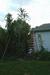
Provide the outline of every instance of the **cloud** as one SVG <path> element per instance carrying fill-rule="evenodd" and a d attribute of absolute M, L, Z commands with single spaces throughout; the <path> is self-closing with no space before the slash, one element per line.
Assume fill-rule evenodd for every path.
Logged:
<path fill-rule="evenodd" d="M 32 1 L 30 0 L 12 0 L 13 3 L 16 3 L 22 6 L 22 5 L 26 5 L 30 3 Z"/>
<path fill-rule="evenodd" d="M 4 21 L 0 21 L 0 27 L 1 27 L 5 28 L 6 22 Z"/>
<path fill-rule="evenodd" d="M 6 24 L 2 22 L 4 22 L 4 18 L 7 13 L 11 13 L 12 14 L 14 19 L 18 18 L 17 17 L 17 9 L 24 6 L 25 4 L 26 6 L 28 2 L 28 4 L 32 1 L 30 0 L 25 1 L 27 0 L 0 0 L 0 23 L 2 26 L 3 27 L 5 26 L 2 24 Z"/>
<path fill-rule="evenodd" d="M 10 12 L 13 16 L 14 19 L 18 18 L 17 17 L 17 9 L 21 7 L 25 9 L 30 17 L 30 21 L 27 22 L 33 27 L 38 26 L 41 24 L 50 22 L 50 0 L 0 0 L 0 23 L 2 26 L 3 28 L 5 23 L 4 20 L 4 18 L 7 13 Z M 4 23 L 3 24 L 3 22 L 4 22 Z"/>

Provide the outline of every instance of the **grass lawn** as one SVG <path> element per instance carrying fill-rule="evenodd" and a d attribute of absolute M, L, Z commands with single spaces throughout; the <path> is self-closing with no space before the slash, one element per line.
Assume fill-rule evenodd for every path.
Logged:
<path fill-rule="evenodd" d="M 17 60 L 15 61 L 0 61 L 0 75 L 50 75 L 50 61 L 36 61 L 30 60 L 32 61 L 21 60 Z"/>

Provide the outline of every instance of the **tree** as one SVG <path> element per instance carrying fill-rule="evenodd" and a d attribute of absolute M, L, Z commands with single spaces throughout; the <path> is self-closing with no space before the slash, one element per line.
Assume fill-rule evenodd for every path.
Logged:
<path fill-rule="evenodd" d="M 20 56 L 24 53 L 22 52 L 27 53 L 28 51 L 28 37 L 29 39 L 28 34 L 30 31 L 30 26 L 26 21 L 26 19 L 28 16 L 24 9 L 20 8 L 20 12 L 18 16 L 18 19 L 13 21 L 11 14 L 9 12 L 6 16 L 6 23 L 7 31 L 6 29 L 7 33 L 7 41 L 4 52 L 3 53 L 3 58 L 6 54 L 7 52 L 7 55 L 11 55 L 12 56 L 13 55 Z"/>
<path fill-rule="evenodd" d="M 26 54 L 27 53 L 29 49 L 29 47 L 28 43 L 29 37 L 28 33 L 30 32 L 30 28 L 29 24 L 24 21 L 23 20 L 23 25 L 21 35 L 21 39 L 23 39 L 23 43 Z"/>
<path fill-rule="evenodd" d="M 29 16 L 28 17 L 28 13 L 26 13 L 25 9 L 20 8 L 18 11 L 19 11 L 18 16 L 18 18 L 24 21 L 26 21 L 27 20 Z"/>
<path fill-rule="evenodd" d="M 12 19 L 13 21 L 12 16 L 9 12 L 6 16 L 6 26 L 9 33 L 10 33 L 12 25 Z"/>
<path fill-rule="evenodd" d="M 30 25 L 24 21 L 20 19 L 16 20 L 13 22 L 15 37 L 16 37 L 16 47 L 17 51 L 16 49 L 17 56 L 19 56 L 23 54 L 23 52 L 27 53 L 28 49 L 28 41 L 29 37 L 28 34 L 30 31 Z"/>
<path fill-rule="evenodd" d="M 11 39 L 12 33 L 12 16 L 9 12 L 6 16 L 6 20 L 7 24 L 6 22 L 7 32 L 7 44 L 6 44 L 4 52 L 2 57 L 4 57 L 4 56 L 6 52 Z"/>
<path fill-rule="evenodd" d="M 6 39 L 7 37 L 6 30 L 1 27 L 0 28 L 0 55 L 1 57 L 4 51 L 6 42 L 7 42 Z"/>
<path fill-rule="evenodd" d="M 26 21 L 28 17 L 28 15 L 25 10 L 25 9 L 20 8 L 19 10 L 18 19 L 19 20 L 17 20 L 20 26 L 19 37 L 20 41 L 18 42 L 21 42 L 20 45 L 23 49 L 23 51 L 24 49 L 27 54 L 28 49 L 28 34 L 30 31 L 30 26 Z M 21 45 L 21 43 L 22 43 L 22 44 Z"/>

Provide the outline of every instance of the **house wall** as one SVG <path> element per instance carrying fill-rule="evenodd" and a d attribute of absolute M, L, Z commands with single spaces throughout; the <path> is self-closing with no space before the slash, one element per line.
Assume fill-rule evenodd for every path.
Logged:
<path fill-rule="evenodd" d="M 49 51 L 50 51 L 50 32 L 37 32 L 35 33 L 34 34 L 34 49 L 37 50 L 41 50 L 41 43 L 45 49 Z M 39 38 L 39 34 L 41 37 L 42 38 Z"/>

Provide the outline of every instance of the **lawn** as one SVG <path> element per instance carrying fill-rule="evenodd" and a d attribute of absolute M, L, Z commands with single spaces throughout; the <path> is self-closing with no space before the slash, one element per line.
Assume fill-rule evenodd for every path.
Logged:
<path fill-rule="evenodd" d="M 30 60 L 32 61 L 24 60 L 23 60 L 9 61 L 11 60 L 7 61 L 0 61 L 0 75 L 50 75 L 50 61 L 36 61 Z"/>

